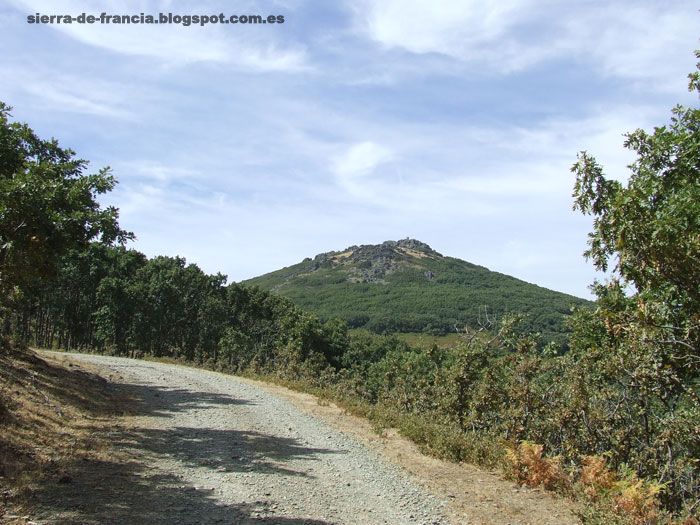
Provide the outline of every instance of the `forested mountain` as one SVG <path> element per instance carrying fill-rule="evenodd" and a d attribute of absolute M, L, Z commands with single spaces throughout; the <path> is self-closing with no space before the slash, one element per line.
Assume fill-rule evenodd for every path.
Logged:
<path fill-rule="evenodd" d="M 545 339 L 563 340 L 565 318 L 574 306 L 590 304 L 582 299 L 546 289 L 459 259 L 441 255 L 426 244 L 412 238 L 375 245 L 352 246 L 344 250 L 320 254 L 292 266 L 245 281 L 249 285 L 255 285 L 291 299 L 298 305 L 316 313 L 323 319 L 342 318 L 353 328 L 363 327 L 378 333 L 405 332 L 425 332 L 442 334 L 478 326 L 489 318 L 499 318 L 508 313 L 522 314 L 524 329 L 541 332 Z"/>

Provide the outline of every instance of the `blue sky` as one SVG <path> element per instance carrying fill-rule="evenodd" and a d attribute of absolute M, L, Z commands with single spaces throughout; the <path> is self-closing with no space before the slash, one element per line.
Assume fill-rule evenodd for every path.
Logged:
<path fill-rule="evenodd" d="M 249 2 L 5 0 L 0 6 L 0 99 L 14 106 L 13 115 L 90 161 L 93 169 L 110 165 L 121 184 L 104 202 L 120 207 L 122 225 L 138 235 L 134 247 L 150 255 L 181 255 L 209 272 L 221 271 L 237 282 L 325 251 L 407 237 L 420 239 L 439 251 L 547 287 L 586 297 L 595 273 L 582 256 L 592 221 L 571 211 L 572 167 L 579 149 L 593 152 L 610 176 L 624 181 L 631 156 L 622 146 L 624 132 L 665 123 L 675 103 L 695 104 L 685 87 L 698 45 L 698 4 L 690 1 L 583 1 L 367 0 L 334 2 L 295 0 Z M 284 25 L 171 26 L 27 25 L 27 14 L 102 13 L 284 14 Z"/>

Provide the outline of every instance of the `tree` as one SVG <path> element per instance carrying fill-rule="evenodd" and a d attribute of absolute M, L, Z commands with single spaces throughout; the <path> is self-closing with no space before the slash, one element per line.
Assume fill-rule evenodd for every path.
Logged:
<path fill-rule="evenodd" d="M 61 148 L 55 139 L 41 140 L 27 124 L 10 121 L 10 107 L 0 101 L 0 306 L 8 306 L 12 298 L 28 290 L 45 279 L 56 274 L 58 258 L 72 249 L 85 249 L 91 240 L 98 239 L 105 243 L 123 242 L 134 236 L 118 226 L 118 210 L 113 207 L 101 207 L 96 198 L 112 190 L 117 182 L 106 167 L 93 174 L 84 174 L 88 162 L 76 158 L 73 150 Z"/>
<path fill-rule="evenodd" d="M 589 235 L 589 248 L 585 253 L 599 270 L 612 270 L 613 276 L 606 284 L 596 283 L 593 288 L 599 298 L 595 312 L 582 312 L 573 319 L 572 354 L 579 357 L 574 373 L 587 382 L 589 395 L 580 410 L 588 427 L 595 429 L 594 448 L 612 451 L 618 460 L 629 464 L 639 473 L 668 484 L 667 497 L 672 506 L 679 506 L 683 500 L 697 503 L 700 467 L 694 458 L 700 457 L 700 109 L 676 106 L 669 125 L 655 128 L 652 134 L 639 129 L 626 135 L 625 147 L 636 152 L 637 159 L 629 166 L 631 173 L 626 184 L 605 177 L 601 166 L 586 152 L 580 153 L 572 170 L 576 175 L 574 208 L 594 217 L 593 231 Z M 700 93 L 700 76 L 696 73 L 690 75 L 690 90 Z"/>
<path fill-rule="evenodd" d="M 585 252 L 599 270 L 607 271 L 611 259 L 615 259 L 614 276 L 606 290 L 598 284 L 596 288 L 598 294 L 614 298 L 613 288 L 627 289 L 631 286 L 635 292 L 634 315 L 629 321 L 641 322 L 654 329 L 665 329 L 665 335 L 657 341 L 661 345 L 673 345 L 684 355 L 684 361 L 675 364 L 686 367 L 696 375 L 700 361 L 700 109 L 676 106 L 670 125 L 655 128 L 652 135 L 640 129 L 626 135 L 625 147 L 636 152 L 637 160 L 630 165 L 631 173 L 626 186 L 617 181 L 606 179 L 594 158 L 583 151 L 572 169 L 577 176 L 574 194 L 574 208 L 594 216 L 594 231 L 589 234 L 589 249 Z M 690 90 L 700 93 L 700 83 L 697 73 L 691 75 Z"/>

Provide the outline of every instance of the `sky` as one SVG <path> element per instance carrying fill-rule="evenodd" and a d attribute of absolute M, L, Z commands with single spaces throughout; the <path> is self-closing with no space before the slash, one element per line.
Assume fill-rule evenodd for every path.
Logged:
<path fill-rule="evenodd" d="M 625 132 L 667 124 L 672 106 L 698 102 L 687 90 L 687 74 L 694 70 L 700 15 L 695 1 L 411 0 L 274 0 L 259 2 L 141 0 L 137 1 L 1 0 L 0 5 L 0 99 L 12 106 L 14 119 L 29 123 L 42 138 L 54 137 L 89 162 L 91 172 L 109 165 L 120 184 L 101 202 L 119 207 L 121 226 L 137 234 L 133 247 L 149 255 L 180 255 L 209 273 L 222 272 L 235 282 L 284 267 L 321 252 L 409 237 L 424 241 L 438 251 L 552 289 L 587 298 L 596 273 L 583 256 L 592 219 L 572 210 L 573 166 L 578 151 L 587 150 L 603 165 L 607 176 L 624 181 L 634 155 L 623 147 Z M 282 25 L 87 25 L 27 24 L 28 14 L 77 14 L 91 14 L 272 15 L 285 16 Z"/>

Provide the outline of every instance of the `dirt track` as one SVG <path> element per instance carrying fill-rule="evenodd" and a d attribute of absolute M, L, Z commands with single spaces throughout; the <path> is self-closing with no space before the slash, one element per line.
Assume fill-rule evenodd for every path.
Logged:
<path fill-rule="evenodd" d="M 347 416 L 334 407 L 319 407 L 311 397 L 255 382 L 193 368 L 101 356 L 71 354 L 69 359 L 98 367 L 116 390 L 137 400 L 137 414 L 125 418 L 125 429 L 115 430 L 113 438 L 121 459 L 84 472 L 46 496 L 36 523 L 193 523 L 358 524 L 536 523 L 565 524 L 576 520 L 554 500 L 537 492 L 523 491 L 487 473 L 426 458 L 399 438 L 374 438 L 361 420 Z"/>

